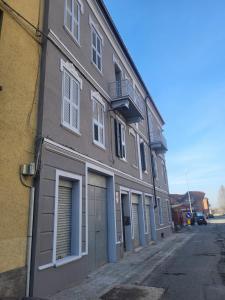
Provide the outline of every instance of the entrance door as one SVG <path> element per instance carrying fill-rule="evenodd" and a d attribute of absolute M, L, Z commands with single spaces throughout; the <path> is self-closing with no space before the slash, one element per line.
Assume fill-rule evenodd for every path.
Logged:
<path fill-rule="evenodd" d="M 139 246 L 140 244 L 140 240 L 139 223 L 139 199 L 138 195 L 132 194 L 132 216 L 133 230 L 134 246 L 135 248 Z"/>
<path fill-rule="evenodd" d="M 150 216 L 149 214 L 150 222 L 150 226 L 151 238 L 152 240 L 156 240 L 156 232 L 155 217 L 153 198 L 149 196 L 146 196 L 145 199 L 146 203 L 149 203 L 149 208 Z"/>
<path fill-rule="evenodd" d="M 150 234 L 150 205 L 146 205 L 145 210 L 146 208 L 146 228 L 148 233 Z"/>
<path fill-rule="evenodd" d="M 108 262 L 107 247 L 107 200 L 106 177 L 98 175 L 93 173 L 89 173 L 88 180 L 88 204 L 89 224 L 88 229 L 89 235 L 89 247 L 88 260 L 89 272 L 99 267 L 104 264 Z"/>
<path fill-rule="evenodd" d="M 124 251 L 128 251 L 132 249 L 131 240 L 131 226 L 130 213 L 129 198 L 129 194 L 127 193 L 123 193 L 122 191 L 121 195 L 121 199 L 122 217 L 123 235 L 123 241 Z"/>

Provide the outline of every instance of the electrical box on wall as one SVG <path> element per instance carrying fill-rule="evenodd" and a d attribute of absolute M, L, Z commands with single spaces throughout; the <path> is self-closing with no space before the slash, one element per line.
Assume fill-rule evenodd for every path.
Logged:
<path fill-rule="evenodd" d="M 35 163 L 31 162 L 33 163 L 27 164 L 25 164 L 21 165 L 21 174 L 24 176 L 31 176 L 35 175 Z"/>

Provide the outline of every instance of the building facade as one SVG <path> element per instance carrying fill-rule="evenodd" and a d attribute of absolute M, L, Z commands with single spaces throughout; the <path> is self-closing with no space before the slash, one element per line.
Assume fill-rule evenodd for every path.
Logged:
<path fill-rule="evenodd" d="M 36 181 L 35 220 L 33 245 L 31 294 L 40 297 L 49 295 L 80 281 L 90 272 L 108 262 L 115 262 L 123 257 L 124 253 L 143 246 L 154 240 L 165 237 L 171 233 L 171 220 L 165 159 L 166 143 L 162 133 L 164 122 L 151 97 L 102 1 L 84 0 L 51 0 L 45 2 L 45 16 L 44 25 L 45 39 L 43 47 L 40 94 L 38 137 L 37 149 L 41 157 Z"/>
<path fill-rule="evenodd" d="M 1 46 L 0 57 L 0 98 L 1 102 L 0 117 L 0 180 L 1 182 L 0 189 L 0 297 L 20 297 L 25 295 L 26 278 L 27 236 L 29 213 L 29 200 L 31 180 L 31 175 L 20 179 L 20 166 L 24 164 L 29 164 L 34 161 L 34 148 L 36 132 L 37 106 L 37 100 L 38 96 L 37 92 L 39 68 L 39 61 L 41 48 L 35 27 L 39 27 L 40 8 L 41 10 L 40 1 L 32 1 L 27 0 L 15 1 L 0 1 L 0 42 Z"/>

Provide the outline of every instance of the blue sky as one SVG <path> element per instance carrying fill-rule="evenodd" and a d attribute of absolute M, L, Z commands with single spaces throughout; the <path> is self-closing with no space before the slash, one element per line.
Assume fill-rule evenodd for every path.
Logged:
<path fill-rule="evenodd" d="M 225 0 L 145 0 L 139 1 L 129 0 L 104 0 L 121 35 L 148 88 L 166 123 L 165 128 L 165 135 L 167 139 L 169 150 L 166 155 L 169 181 L 171 193 L 183 193 L 187 191 L 186 172 L 190 190 L 200 190 L 205 192 L 213 205 L 215 205 L 219 187 L 225 183 Z"/>

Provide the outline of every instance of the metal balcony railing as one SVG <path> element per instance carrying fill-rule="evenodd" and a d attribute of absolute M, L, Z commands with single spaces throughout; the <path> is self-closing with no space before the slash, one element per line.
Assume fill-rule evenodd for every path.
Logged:
<path fill-rule="evenodd" d="M 124 113 L 126 118 L 138 117 L 143 120 L 145 110 L 144 101 L 142 97 L 136 92 L 131 83 L 128 79 L 127 79 L 119 81 L 113 82 L 109 84 L 109 92 L 111 99 L 112 103 L 118 102 L 122 100 L 123 100 L 129 101 L 128 106 L 126 101 L 126 105 L 127 110 Z M 120 110 L 123 106 L 117 106 Z M 125 106 L 125 101 L 124 104 Z M 116 106 L 115 107 L 117 110 Z"/>
<path fill-rule="evenodd" d="M 159 131 L 152 131 L 150 132 L 151 136 L 151 146 L 153 150 L 160 152 L 165 152 L 169 149 L 167 147 L 167 143 L 166 139 L 163 134 L 158 132 Z"/>

